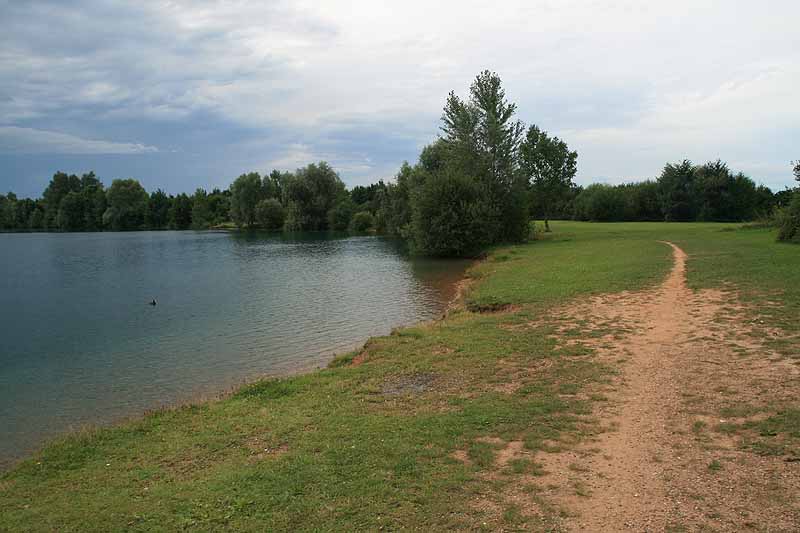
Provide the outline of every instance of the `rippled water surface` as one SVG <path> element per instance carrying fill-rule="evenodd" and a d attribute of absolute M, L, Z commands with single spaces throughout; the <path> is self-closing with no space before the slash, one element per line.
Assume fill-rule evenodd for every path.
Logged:
<path fill-rule="evenodd" d="M 441 313 L 465 267 L 464 263 L 407 258 L 393 240 L 374 237 L 337 238 L 324 235 L 247 235 L 216 232 L 137 232 L 81 234 L 0 234 L 0 463 L 6 463 L 36 447 L 47 437 L 84 424 L 106 423 L 156 407 L 218 392 L 262 374 L 277 374 L 324 365 L 333 353 L 351 349 L 371 336 L 388 333 L 393 327 L 435 317 Z M 147 305 L 155 297 L 158 306 Z"/>

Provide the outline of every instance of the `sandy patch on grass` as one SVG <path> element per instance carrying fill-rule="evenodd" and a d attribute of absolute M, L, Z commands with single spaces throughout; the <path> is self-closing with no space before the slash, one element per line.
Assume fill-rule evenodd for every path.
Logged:
<path fill-rule="evenodd" d="M 562 333 L 572 332 L 567 342 L 576 342 L 575 328 L 581 329 L 576 341 L 596 349 L 596 359 L 619 367 L 621 372 L 614 387 L 602 392 L 612 400 L 596 410 L 607 429 L 590 442 L 568 451 L 536 454 L 548 474 L 537 481 L 550 501 L 569 510 L 563 526 L 574 531 L 660 531 L 685 528 L 689 530 L 739 531 L 745 529 L 791 531 L 800 530 L 800 468 L 784 456 L 760 456 L 742 446 L 742 436 L 714 431 L 713 420 L 720 420 L 718 412 L 730 403 L 753 404 L 755 411 L 795 400 L 799 382 L 797 365 L 768 351 L 760 339 L 777 332 L 763 330 L 732 291 L 691 291 L 685 284 L 686 253 L 669 242 L 674 251 L 674 267 L 663 284 L 651 290 L 600 296 L 562 310 Z M 622 333 L 607 334 L 607 328 L 621 327 Z"/>

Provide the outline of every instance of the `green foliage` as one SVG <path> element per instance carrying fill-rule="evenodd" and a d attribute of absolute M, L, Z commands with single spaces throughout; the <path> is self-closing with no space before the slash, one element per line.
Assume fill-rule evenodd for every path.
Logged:
<path fill-rule="evenodd" d="M 550 137 L 533 124 L 528 130 L 525 138 L 520 147 L 520 170 L 530 185 L 532 194 L 531 210 L 533 215 L 543 218 L 545 222 L 545 227 L 549 232 L 549 219 L 554 217 L 557 213 L 563 212 L 564 204 L 570 200 L 574 185 L 573 180 L 577 171 L 577 152 L 570 151 L 566 143 L 557 137 Z"/>
<path fill-rule="evenodd" d="M 328 229 L 329 223 L 328 213 L 336 204 L 347 196 L 346 188 L 336 172 L 325 161 L 316 164 L 312 163 L 305 167 L 297 170 L 284 184 L 284 198 L 287 210 L 286 229 L 293 231 L 312 231 Z"/>
<path fill-rule="evenodd" d="M 160 188 L 152 193 L 151 192 L 148 202 L 147 212 L 145 219 L 147 227 L 154 229 L 164 229 L 168 227 L 169 223 L 169 213 L 172 201 Z"/>
<path fill-rule="evenodd" d="M 477 180 L 483 186 L 487 201 L 483 214 L 485 228 L 490 236 L 490 242 L 517 242 L 523 240 L 527 234 L 526 180 L 518 171 L 519 148 L 523 133 L 523 125 L 513 118 L 516 111 L 516 105 L 507 101 L 499 76 L 487 70 L 479 74 L 470 87 L 470 98 L 465 103 L 451 91 L 442 115 L 443 151 L 447 154 L 442 168 Z"/>
<path fill-rule="evenodd" d="M 357 206 L 350 196 L 346 196 L 332 207 L 328 213 L 328 228 L 335 231 L 346 231 L 349 227 Z"/>
<path fill-rule="evenodd" d="M 79 192 L 71 191 L 64 196 L 59 203 L 59 208 L 56 220 L 56 224 L 59 229 L 69 231 L 81 230 L 84 226 L 84 214 L 85 208 L 83 195 Z"/>
<path fill-rule="evenodd" d="M 251 227 L 255 225 L 256 221 L 256 207 L 261 200 L 265 197 L 265 192 L 262 183 L 261 176 L 256 172 L 252 172 L 247 174 L 243 174 L 234 181 L 230 188 L 231 193 L 230 208 L 231 219 L 240 227 Z"/>
<path fill-rule="evenodd" d="M 771 210 L 774 200 L 771 191 L 764 187 L 757 187 L 751 179 L 741 173 L 735 174 L 731 173 L 726 164 L 719 160 L 694 167 L 690 161 L 685 160 L 680 163 L 667 165 L 658 180 L 660 202 L 665 221 L 687 221 L 691 220 L 712 221 L 741 221 L 752 220 L 758 213 Z"/>
<path fill-rule="evenodd" d="M 268 198 L 261 201 L 256 207 L 256 219 L 260 227 L 267 230 L 278 230 L 283 227 L 286 215 L 285 210 L 279 201 L 275 198 Z"/>
<path fill-rule="evenodd" d="M 788 242 L 796 242 L 800 243 L 800 189 L 797 190 L 791 202 L 788 206 L 777 211 L 776 220 L 778 228 L 778 240 Z"/>
<path fill-rule="evenodd" d="M 62 172 L 57 172 L 51 180 L 48 186 L 43 193 L 43 202 L 45 211 L 44 216 L 44 226 L 49 229 L 58 229 L 57 219 L 61 201 L 68 193 L 80 191 L 80 179 L 75 175 L 68 175 Z"/>
<path fill-rule="evenodd" d="M 519 151 L 523 130 L 522 124 L 514 119 L 516 105 L 507 101 L 500 79 L 495 73 L 485 71 L 478 75 L 470 87 L 469 99 L 465 101 L 450 92 L 442 114 L 442 137 L 423 149 L 416 165 L 403 164 L 394 184 L 388 184 L 379 196 L 380 204 L 376 210 L 375 224 L 380 229 L 408 239 L 412 249 L 421 254 L 447 256 L 477 253 L 480 249 L 493 243 L 523 241 L 529 236 L 527 181 L 519 169 Z"/>
<path fill-rule="evenodd" d="M 487 215 L 491 210 L 485 189 L 478 181 L 454 172 L 445 172 L 431 175 L 420 188 L 414 192 L 412 219 L 412 241 L 415 251 L 426 255 L 443 256 L 474 256 L 484 247 L 492 243 L 492 236 L 486 223 Z"/>
<path fill-rule="evenodd" d="M 147 209 L 149 197 L 144 189 L 138 181 L 133 179 L 115 179 L 106 194 L 108 207 L 103 215 L 103 224 L 113 230 L 129 230 L 140 229 L 144 226 L 145 216 Z"/>
<path fill-rule="evenodd" d="M 178 230 L 187 230 L 192 224 L 192 199 L 183 192 L 173 198 L 171 204 L 168 214 L 168 228 Z"/>
<path fill-rule="evenodd" d="M 697 209 L 694 196 L 694 188 L 695 172 L 691 161 L 685 160 L 677 164 L 667 164 L 658 180 L 661 207 L 666 221 L 688 221 L 697 219 Z"/>
<path fill-rule="evenodd" d="M 625 220 L 625 214 L 627 206 L 624 192 L 622 188 L 606 184 L 592 184 L 585 188 L 576 198 L 574 202 L 574 211 L 576 220 L 593 221 L 618 221 Z"/>
<path fill-rule="evenodd" d="M 213 215 L 210 208 L 208 193 L 203 188 L 198 188 L 191 199 L 192 204 L 191 219 L 191 227 L 194 229 L 205 229 L 209 228 L 213 221 Z"/>
<path fill-rule="evenodd" d="M 375 217 L 368 211 L 360 211 L 353 216 L 350 225 L 350 230 L 357 233 L 365 233 L 373 229 L 375 225 Z"/>

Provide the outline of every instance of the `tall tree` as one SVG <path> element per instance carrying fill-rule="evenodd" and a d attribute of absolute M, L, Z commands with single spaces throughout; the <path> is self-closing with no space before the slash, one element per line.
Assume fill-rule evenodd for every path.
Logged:
<path fill-rule="evenodd" d="M 308 231 L 325 230 L 329 228 L 329 211 L 338 203 L 348 197 L 345 186 L 336 172 L 331 168 L 329 164 L 323 161 L 316 164 L 313 163 L 296 171 L 293 177 L 284 184 L 284 195 L 287 210 L 285 223 L 288 230 L 295 231 L 301 230 Z"/>
<path fill-rule="evenodd" d="M 160 189 L 151 193 L 148 202 L 145 223 L 148 228 L 153 229 L 166 229 L 169 224 L 169 212 L 172 202 L 165 192 Z"/>
<path fill-rule="evenodd" d="M 193 207 L 192 200 L 188 195 L 182 193 L 174 197 L 168 216 L 170 229 L 183 230 L 189 229 L 192 224 L 192 211 Z"/>
<path fill-rule="evenodd" d="M 523 133 L 523 125 L 515 119 L 516 105 L 508 101 L 499 76 L 487 70 L 479 74 L 471 85 L 469 102 L 464 102 L 452 92 L 447 99 L 442 118 L 443 141 L 449 149 L 448 166 L 455 171 L 479 180 L 483 185 L 487 194 L 489 214 L 486 222 L 494 241 L 507 240 L 513 241 L 523 239 L 527 234 L 527 220 L 524 179 L 518 173 L 518 151 Z"/>
<path fill-rule="evenodd" d="M 256 207 L 261 200 L 265 198 L 261 177 L 256 171 L 239 176 L 230 187 L 231 193 L 230 212 L 232 220 L 240 227 L 251 227 L 255 225 L 256 221 Z"/>
<path fill-rule="evenodd" d="M 545 230 L 549 232 L 549 219 L 562 210 L 564 204 L 570 197 L 571 189 L 575 186 L 573 181 L 577 171 L 577 151 L 570 151 L 566 143 L 557 137 L 551 137 L 544 131 L 539 129 L 536 125 L 531 125 L 527 131 L 525 138 L 520 147 L 520 162 L 521 172 L 530 185 L 532 196 L 532 202 L 535 212 L 544 218 Z"/>
<path fill-rule="evenodd" d="M 659 196 L 662 210 L 667 221 L 683 221 L 694 220 L 697 215 L 697 206 L 695 196 L 694 184 L 695 172 L 691 161 L 685 160 L 679 163 L 666 165 L 657 181 L 659 186 Z"/>
<path fill-rule="evenodd" d="M 191 227 L 194 229 L 207 229 L 213 222 L 213 215 L 210 209 L 209 201 L 209 197 L 206 191 L 201 188 L 197 188 L 192 198 L 192 202 Z"/>
<path fill-rule="evenodd" d="M 106 194 L 108 206 L 103 216 L 104 225 L 114 230 L 128 230 L 141 229 L 144 225 L 148 201 L 148 196 L 145 190 L 136 179 L 115 179 Z"/>
<path fill-rule="evenodd" d="M 103 184 L 95 175 L 93 171 L 81 176 L 81 182 L 80 187 L 83 204 L 83 224 L 81 229 L 92 231 L 97 231 L 102 229 L 102 217 L 107 207 L 106 202 L 106 196 Z"/>
<path fill-rule="evenodd" d="M 85 229 L 85 203 L 83 195 L 81 193 L 73 191 L 64 196 L 61 200 L 59 206 L 56 223 L 58 228 L 65 231 L 79 231 Z"/>
<path fill-rule="evenodd" d="M 80 192 L 80 179 L 75 175 L 69 175 L 59 171 L 54 174 L 48 186 L 43 193 L 43 200 L 45 211 L 45 219 L 44 223 L 46 228 L 58 228 L 57 219 L 61 201 L 69 192 Z"/>

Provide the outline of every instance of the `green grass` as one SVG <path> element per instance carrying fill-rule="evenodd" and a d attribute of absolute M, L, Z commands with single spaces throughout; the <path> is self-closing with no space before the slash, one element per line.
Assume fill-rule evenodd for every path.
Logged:
<path fill-rule="evenodd" d="M 786 332 L 798 332 L 800 311 L 800 246 L 777 244 L 769 230 L 720 231 L 736 225 L 702 224 L 597 224 L 553 222 L 553 233 L 531 244 L 500 248 L 470 273 L 477 281 L 466 301 L 473 310 L 506 309 L 500 313 L 458 311 L 439 322 L 408 328 L 368 342 L 364 364 L 349 366 L 355 353 L 342 356 L 328 369 L 301 376 L 252 384 L 221 400 L 154 413 L 116 427 L 82 432 L 59 439 L 0 478 L 0 530 L 64 531 L 157 530 L 236 531 L 420 529 L 424 530 L 473 529 L 486 518 L 473 503 L 477 495 L 493 491 L 492 481 L 482 474 L 491 468 L 498 450 L 480 437 L 522 440 L 529 451 L 575 444 L 596 430 L 585 416 L 602 396 L 580 394 L 586 387 L 606 379 L 615 370 L 596 363 L 586 349 L 558 349 L 547 312 L 560 303 L 598 293 L 635 289 L 659 283 L 671 266 L 669 248 L 657 240 L 672 240 L 689 252 L 689 283 L 696 288 L 733 283 Z M 545 360 L 549 362 L 511 394 L 494 390 L 508 365 L 524 368 Z M 781 434 L 783 446 L 797 431 L 796 410 L 764 422 L 767 431 Z M 527 518 L 515 507 L 502 506 L 500 519 L 510 527 L 525 528 Z M 540 468 L 534 463 L 510 462 L 505 475 L 516 476 Z M 459 450 L 469 459 L 463 462 L 453 456 Z M 773 308 L 765 303 L 778 300 L 783 307 Z"/>

